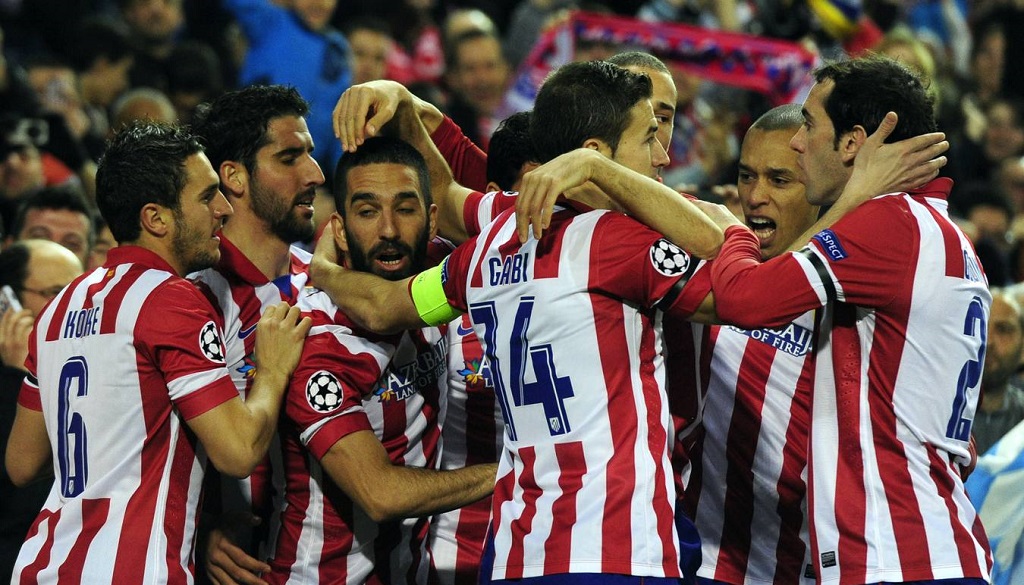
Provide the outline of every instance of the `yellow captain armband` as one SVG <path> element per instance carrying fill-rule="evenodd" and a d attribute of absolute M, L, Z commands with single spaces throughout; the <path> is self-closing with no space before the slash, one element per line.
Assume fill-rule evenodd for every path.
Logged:
<path fill-rule="evenodd" d="M 420 273 L 414 277 L 410 285 L 410 294 L 413 300 L 420 318 L 429 325 L 434 326 L 450 322 L 463 313 L 451 306 L 447 301 L 442 282 L 442 274 L 444 263 Z"/>

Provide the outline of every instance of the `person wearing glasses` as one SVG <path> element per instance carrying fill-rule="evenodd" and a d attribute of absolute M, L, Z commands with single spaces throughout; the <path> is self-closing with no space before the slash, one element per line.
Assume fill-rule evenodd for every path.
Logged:
<path fill-rule="evenodd" d="M 13 243 L 0 253 L 0 284 L 18 305 L 6 300 L 0 310 L 0 453 L 5 452 L 16 411 L 18 392 L 26 372 L 24 364 L 28 351 L 28 338 L 36 316 L 66 285 L 83 272 L 82 263 L 75 254 L 60 244 L 45 239 L 27 239 Z M 9 581 L 18 552 L 32 523 L 42 506 L 50 489 L 52 478 L 42 478 L 22 488 L 14 487 L 3 466 L 0 475 L 0 583 Z"/>

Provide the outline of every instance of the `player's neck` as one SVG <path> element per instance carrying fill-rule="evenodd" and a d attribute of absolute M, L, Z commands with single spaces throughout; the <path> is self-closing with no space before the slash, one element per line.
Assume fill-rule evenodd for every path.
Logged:
<path fill-rule="evenodd" d="M 224 227 L 223 231 L 228 240 L 266 277 L 271 280 L 289 273 L 290 263 L 289 243 L 284 242 L 256 222 L 235 222 L 233 217 Z"/>

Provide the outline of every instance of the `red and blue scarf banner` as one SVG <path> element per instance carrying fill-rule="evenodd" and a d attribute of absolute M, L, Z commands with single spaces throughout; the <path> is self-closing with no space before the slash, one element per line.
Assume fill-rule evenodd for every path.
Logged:
<path fill-rule="evenodd" d="M 506 96 L 506 111 L 510 113 L 531 108 L 538 89 L 546 76 L 555 69 L 572 61 L 577 41 L 618 45 L 625 50 L 640 50 L 648 52 L 670 65 L 675 65 L 690 73 L 718 83 L 763 93 L 776 105 L 789 103 L 812 84 L 811 72 L 817 63 L 817 55 L 797 43 L 738 33 L 707 29 L 678 23 L 641 21 L 636 19 L 574 11 L 567 21 L 544 31 L 526 60 L 522 63 Z"/>

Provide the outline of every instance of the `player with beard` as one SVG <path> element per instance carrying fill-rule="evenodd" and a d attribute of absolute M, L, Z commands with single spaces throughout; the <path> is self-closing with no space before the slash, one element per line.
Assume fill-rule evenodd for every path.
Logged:
<path fill-rule="evenodd" d="M 283 393 L 299 355 L 310 321 L 297 321 L 299 311 L 278 302 L 259 320 L 257 354 L 267 358 L 244 403 L 239 397 L 226 370 L 218 316 L 204 297 L 181 276 L 218 261 L 218 232 L 232 210 L 219 189 L 217 177 L 198 142 L 183 129 L 143 123 L 123 130 L 111 141 L 97 172 L 98 204 L 120 246 L 110 252 L 107 264 L 74 280 L 43 309 L 30 339 L 27 376 L 19 396 L 19 406 L 8 446 L 6 468 L 13 483 L 20 486 L 49 469 L 58 478 L 20 553 L 14 577 L 18 582 L 55 583 L 71 579 L 89 583 L 192 582 L 196 516 L 207 459 L 222 472 L 240 477 L 248 475 L 267 452 L 277 423 Z"/>
<path fill-rule="evenodd" d="M 281 86 L 255 86 L 227 93 L 201 107 L 194 122 L 194 131 L 206 146 L 206 152 L 219 176 L 221 189 L 236 210 L 232 220 L 221 230 L 220 259 L 213 267 L 193 275 L 224 320 L 226 360 L 236 390 L 245 397 L 254 383 L 253 326 L 268 307 L 283 301 L 291 305 L 306 286 L 309 255 L 292 243 L 311 239 L 314 233 L 312 204 L 316 187 L 324 183 L 324 175 L 312 155 L 314 145 L 305 120 L 309 107 L 295 89 Z M 240 481 L 225 479 L 222 486 L 222 498 L 208 498 L 208 510 L 221 513 L 218 525 L 229 528 L 230 539 L 223 538 L 220 529 L 211 533 L 207 549 L 207 569 L 216 579 L 269 569 L 250 554 L 265 559 L 270 553 L 263 544 L 273 542 L 277 521 L 274 511 L 280 507 L 284 481 L 279 448 L 271 448 L 269 459 L 251 476 Z"/>
<path fill-rule="evenodd" d="M 429 327 L 388 336 L 373 335 L 354 326 L 324 292 L 302 295 L 297 304 L 315 323 L 288 392 L 282 426 L 287 473 L 286 500 L 271 573 L 263 578 L 271 583 L 300 582 L 362 583 L 368 580 L 396 583 L 425 582 L 427 565 L 424 544 L 427 516 L 476 501 L 491 492 L 497 466 L 488 464 L 447 471 L 435 471 L 439 436 L 437 419 L 446 389 L 446 327 Z M 436 207 L 432 204 L 426 166 L 421 155 L 411 146 L 394 138 L 374 138 L 341 159 L 336 174 L 335 196 L 338 213 L 332 217 L 332 239 L 345 255 L 350 269 L 368 272 L 393 281 L 407 278 L 427 266 L 428 245 L 435 232 Z"/>

